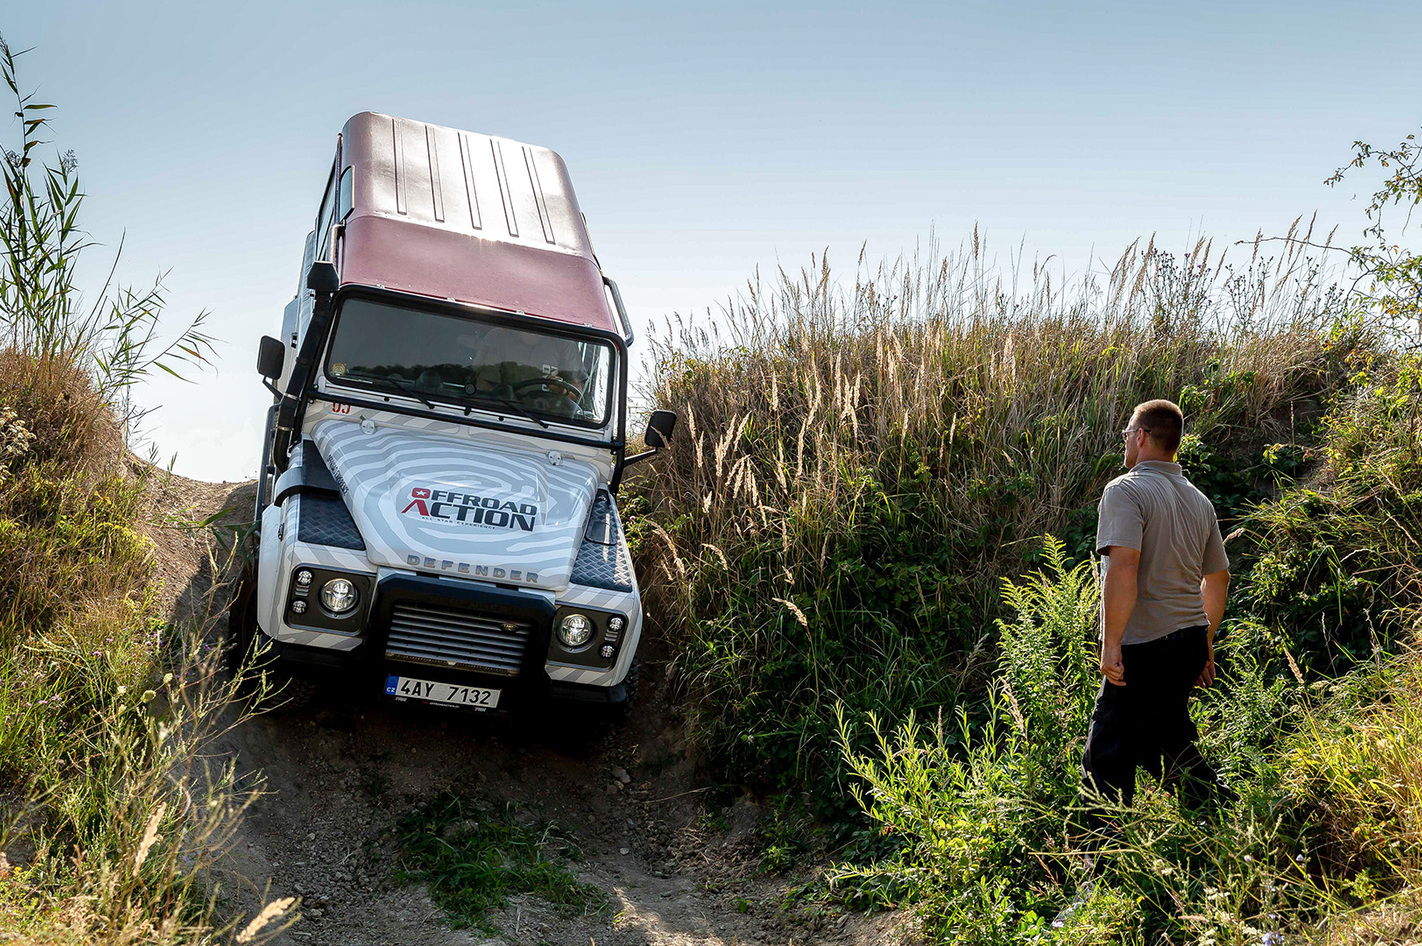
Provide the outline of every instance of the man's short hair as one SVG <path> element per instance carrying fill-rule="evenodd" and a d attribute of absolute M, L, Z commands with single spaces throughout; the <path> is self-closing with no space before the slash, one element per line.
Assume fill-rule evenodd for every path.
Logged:
<path fill-rule="evenodd" d="M 1166 452 L 1173 454 L 1178 450 L 1183 432 L 1183 412 L 1174 402 L 1164 399 L 1154 399 L 1138 405 L 1133 411 L 1131 425 L 1149 430 L 1148 435 L 1156 446 Z"/>

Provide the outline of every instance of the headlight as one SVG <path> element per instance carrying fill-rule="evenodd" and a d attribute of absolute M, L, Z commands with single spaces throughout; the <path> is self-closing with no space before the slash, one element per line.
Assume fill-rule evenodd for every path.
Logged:
<path fill-rule="evenodd" d="M 342 578 L 336 578 L 326 582 L 321 591 L 321 599 L 324 606 L 331 612 L 335 614 L 342 614 L 348 612 L 356 606 L 358 598 L 358 594 L 352 582 Z"/>
<path fill-rule="evenodd" d="M 594 626 L 590 619 L 583 614 L 573 613 L 563 618 L 557 630 L 558 639 L 566 647 L 572 649 L 580 648 L 590 640 L 594 632 Z"/>

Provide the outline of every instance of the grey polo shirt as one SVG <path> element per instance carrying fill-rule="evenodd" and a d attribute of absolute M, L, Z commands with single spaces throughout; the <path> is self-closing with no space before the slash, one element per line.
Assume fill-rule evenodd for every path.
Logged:
<path fill-rule="evenodd" d="M 1103 581 L 1109 566 L 1108 546 L 1120 546 L 1140 550 L 1137 602 L 1123 634 L 1122 644 L 1146 643 L 1183 628 L 1207 624 L 1200 587 L 1202 576 L 1229 568 L 1213 504 L 1185 478 L 1178 463 L 1159 461 L 1139 461 L 1131 471 L 1109 482 L 1100 498 L 1096 550 L 1103 558 Z"/>

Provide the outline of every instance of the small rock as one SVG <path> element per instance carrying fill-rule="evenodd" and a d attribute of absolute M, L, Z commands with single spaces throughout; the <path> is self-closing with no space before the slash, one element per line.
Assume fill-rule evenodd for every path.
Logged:
<path fill-rule="evenodd" d="M 631 778 L 625 769 L 619 766 L 613 766 L 611 770 L 614 777 L 621 784 L 625 785 L 631 783 Z"/>
<path fill-rule="evenodd" d="M 620 855 L 628 855 L 630 852 L 629 848 L 623 846 L 620 850 Z"/>

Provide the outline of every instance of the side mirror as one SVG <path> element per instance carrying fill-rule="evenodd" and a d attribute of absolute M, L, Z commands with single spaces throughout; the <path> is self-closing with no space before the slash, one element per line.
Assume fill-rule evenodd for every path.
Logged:
<path fill-rule="evenodd" d="M 257 362 L 257 369 L 260 375 L 266 379 L 273 380 L 280 377 L 284 366 L 285 347 L 278 339 L 267 336 L 263 336 L 260 341 Z"/>
<path fill-rule="evenodd" d="M 334 264 L 328 261 L 316 261 L 309 268 L 307 278 L 307 288 L 319 294 L 329 295 L 335 293 L 340 286 L 339 277 Z"/>
<path fill-rule="evenodd" d="M 667 410 L 654 410 L 650 416 L 644 439 L 648 447 L 654 450 L 661 449 L 667 445 L 675 428 L 678 418 L 675 412 Z"/>

